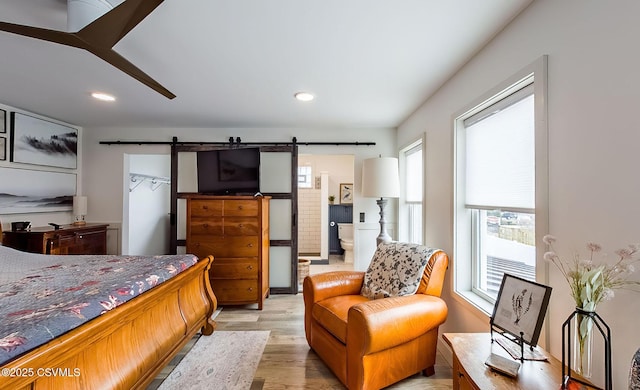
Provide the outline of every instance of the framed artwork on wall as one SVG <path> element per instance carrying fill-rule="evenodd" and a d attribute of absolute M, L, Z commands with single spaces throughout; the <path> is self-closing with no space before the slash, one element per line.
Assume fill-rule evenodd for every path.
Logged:
<path fill-rule="evenodd" d="M 550 298 L 552 288 L 544 285 L 508 274 L 504 274 L 494 308 L 493 314 L 490 320 L 491 325 L 523 341 L 531 346 L 535 346 L 538 340 Z"/>
<path fill-rule="evenodd" d="M 0 191 L 0 214 L 10 214 L 23 213 L 68 211 L 72 210 L 73 202 L 73 197 L 76 193 L 76 175 L 72 173 L 56 172 L 0 167 L 0 183 L 2 183 L 2 191 Z"/>
<path fill-rule="evenodd" d="M 6 159 L 6 138 L 2 137 L 0 137 L 0 161 L 5 161 Z"/>
<path fill-rule="evenodd" d="M 0 133 L 6 133 L 7 126 L 6 125 L 6 111 L 1 109 L 0 110 Z"/>
<path fill-rule="evenodd" d="M 343 204 L 352 204 L 353 202 L 353 183 L 340 183 L 340 203 Z"/>
<path fill-rule="evenodd" d="M 11 112 L 11 145 L 10 162 L 76 169 L 77 165 L 78 130 L 74 128 L 20 113 Z"/>

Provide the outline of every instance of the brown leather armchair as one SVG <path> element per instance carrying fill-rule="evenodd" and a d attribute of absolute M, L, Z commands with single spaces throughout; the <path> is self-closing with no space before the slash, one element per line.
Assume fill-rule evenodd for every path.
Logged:
<path fill-rule="evenodd" d="M 439 325 L 445 322 L 447 315 L 447 306 L 440 296 L 448 263 L 448 256 L 441 250 L 431 256 L 426 267 L 416 294 L 371 300 L 360 294 L 365 273 L 356 271 L 339 271 L 307 276 L 303 283 L 303 293 L 305 308 L 305 333 L 309 345 L 348 389 L 380 389 L 422 371 L 425 376 L 433 376 Z"/>

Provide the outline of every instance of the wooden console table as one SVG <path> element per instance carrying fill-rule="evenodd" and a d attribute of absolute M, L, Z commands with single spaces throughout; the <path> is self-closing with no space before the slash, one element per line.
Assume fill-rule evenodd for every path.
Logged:
<path fill-rule="evenodd" d="M 87 224 L 79 226 L 73 225 L 63 225 L 57 230 L 50 226 L 44 227 L 36 227 L 28 230 L 20 231 L 6 231 L 2 233 L 3 237 L 2 241 L 3 245 L 27 252 L 56 255 L 79 254 L 106 254 L 106 235 L 108 224 Z"/>
<path fill-rule="evenodd" d="M 538 347 L 537 350 L 547 357 L 549 361 L 536 361 L 526 360 L 522 363 L 517 378 L 512 378 L 498 373 L 487 367 L 484 363 L 491 353 L 507 357 L 511 357 L 497 342 L 491 343 L 490 333 L 444 333 L 443 338 L 452 349 L 453 353 L 453 389 L 472 389 L 476 390 L 489 389 L 503 390 L 548 389 L 560 389 L 562 382 L 562 364 L 547 352 Z"/>

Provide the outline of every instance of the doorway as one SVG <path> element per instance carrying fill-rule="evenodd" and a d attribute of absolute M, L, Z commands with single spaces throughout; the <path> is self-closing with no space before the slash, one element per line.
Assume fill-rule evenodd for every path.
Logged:
<path fill-rule="evenodd" d="M 127 255 L 153 255 L 169 253 L 169 223 L 170 201 L 170 155 L 129 155 L 125 154 L 124 173 L 123 199 L 122 254 Z"/>
<path fill-rule="evenodd" d="M 337 225 L 331 230 L 329 214 L 331 204 L 347 207 L 351 210 L 353 196 L 341 199 L 340 187 L 345 184 L 353 186 L 354 180 L 354 155 L 332 155 L 298 154 L 298 161 L 299 176 L 298 185 L 298 239 L 299 256 L 311 260 L 313 264 L 328 264 L 330 259 L 343 260 L 343 254 L 339 253 L 332 255 L 330 245 L 337 240 Z"/>

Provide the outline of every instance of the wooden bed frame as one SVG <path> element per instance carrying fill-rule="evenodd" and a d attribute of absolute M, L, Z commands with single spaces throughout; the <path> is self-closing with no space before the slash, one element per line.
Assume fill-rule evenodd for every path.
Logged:
<path fill-rule="evenodd" d="M 0 379 L 0 388 L 21 389 L 144 389 L 193 336 L 200 330 L 205 336 L 214 332 L 215 322 L 210 318 L 218 305 L 210 284 L 208 272 L 214 257 L 208 256 L 186 270 L 141 295 L 106 313 L 2 366 L 2 375 Z"/>

